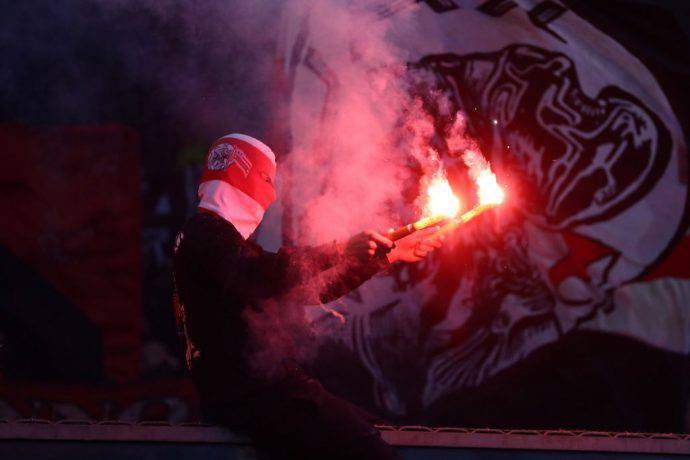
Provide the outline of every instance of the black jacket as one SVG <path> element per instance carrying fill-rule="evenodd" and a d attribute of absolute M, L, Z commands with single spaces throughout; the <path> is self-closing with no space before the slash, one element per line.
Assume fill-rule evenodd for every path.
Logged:
<path fill-rule="evenodd" d="M 230 223 L 212 214 L 199 213 L 188 220 L 177 237 L 173 256 L 178 322 L 186 343 L 188 364 L 204 402 L 225 401 L 241 398 L 249 391 L 270 383 L 265 375 L 258 375 L 252 361 L 255 357 L 251 343 L 253 332 L 248 323 L 248 318 L 258 318 L 267 311 L 278 312 L 279 321 L 268 319 L 262 333 L 278 336 L 291 324 L 304 324 L 300 321 L 301 309 L 288 307 L 289 304 L 312 304 L 334 300 L 360 285 L 389 263 L 383 255 L 367 261 L 344 260 L 338 253 L 334 243 L 316 247 L 282 248 L 276 253 L 265 252 L 260 246 L 245 240 Z M 287 346 L 279 343 L 270 354 L 282 354 Z"/>

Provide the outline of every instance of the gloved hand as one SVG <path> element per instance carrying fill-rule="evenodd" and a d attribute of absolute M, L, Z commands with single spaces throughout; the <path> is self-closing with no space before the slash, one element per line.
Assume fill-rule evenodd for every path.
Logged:
<path fill-rule="evenodd" d="M 353 257 L 361 261 L 372 258 L 377 253 L 389 253 L 395 244 L 388 238 L 374 230 L 367 230 L 353 236 L 340 245 L 340 252 L 347 257 Z"/>

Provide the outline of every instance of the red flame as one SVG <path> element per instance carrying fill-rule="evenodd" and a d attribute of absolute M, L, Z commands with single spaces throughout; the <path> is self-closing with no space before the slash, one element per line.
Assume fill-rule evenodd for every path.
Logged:
<path fill-rule="evenodd" d="M 475 182 L 477 186 L 477 193 L 480 205 L 489 204 L 498 204 L 502 203 L 505 197 L 503 189 L 498 185 L 495 174 L 491 170 L 490 163 L 484 158 L 482 154 L 471 150 L 466 150 L 462 157 L 469 169 L 468 174 Z"/>
<path fill-rule="evenodd" d="M 495 174 L 491 172 L 490 167 L 481 171 L 476 178 L 475 181 L 478 187 L 477 192 L 479 200 L 479 204 L 498 204 L 502 203 L 505 197 L 504 191 L 497 183 Z"/>
<path fill-rule="evenodd" d="M 448 181 L 442 174 L 437 174 L 430 182 L 427 188 L 427 199 L 425 208 L 426 214 L 431 216 L 444 215 L 450 217 L 455 216 L 458 212 L 460 208 L 460 202 L 458 198 L 453 192 Z"/>

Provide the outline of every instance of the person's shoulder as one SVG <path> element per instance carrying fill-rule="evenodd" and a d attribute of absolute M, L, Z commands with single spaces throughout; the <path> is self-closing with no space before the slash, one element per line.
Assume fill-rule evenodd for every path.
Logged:
<path fill-rule="evenodd" d="M 182 253 L 190 255 L 202 252 L 212 252 L 222 248 L 227 248 L 241 242 L 241 237 L 234 227 L 219 217 L 208 213 L 199 212 L 188 218 L 176 236 L 174 246 L 174 254 L 178 254 Z"/>
<path fill-rule="evenodd" d="M 203 238 L 209 233 L 231 239 L 241 239 L 241 236 L 234 226 L 222 218 L 214 214 L 203 212 L 199 212 L 188 218 L 183 227 L 182 231 L 189 236 L 198 236 Z"/>

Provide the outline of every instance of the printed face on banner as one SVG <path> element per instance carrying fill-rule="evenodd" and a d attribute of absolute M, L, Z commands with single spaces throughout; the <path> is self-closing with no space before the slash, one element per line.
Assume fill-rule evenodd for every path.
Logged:
<path fill-rule="evenodd" d="M 499 29 L 493 29 L 489 37 L 467 33 L 457 37 L 435 37 L 444 44 L 434 53 L 422 52 L 409 62 L 408 71 L 445 105 L 432 112 L 439 138 L 449 122 L 442 113 L 465 113 L 468 134 L 475 139 L 499 176 L 509 184 L 510 206 L 467 227 L 440 256 L 419 267 L 406 268 L 387 278 L 377 278 L 346 302 L 351 316 L 341 339 L 373 377 L 372 400 L 383 411 L 406 416 L 409 406 L 423 409 L 448 396 L 479 385 L 497 373 L 519 362 L 537 349 L 592 321 L 598 315 L 615 310 L 614 293 L 618 288 L 639 278 L 675 242 L 686 206 L 687 185 L 677 179 L 687 173 L 687 164 L 679 160 L 685 151 L 676 121 L 655 81 L 641 63 L 598 31 L 595 43 L 607 43 L 610 54 L 603 62 L 590 63 L 586 33 L 569 43 L 542 31 L 533 32 L 525 19 L 525 40 L 500 38 Z M 322 81 L 326 87 L 322 114 L 337 112 L 328 88 L 346 91 L 326 59 L 318 60 L 318 43 L 313 43 L 308 65 L 298 68 L 299 89 L 314 88 L 303 81 Z M 456 31 L 477 28 L 479 13 L 459 10 L 445 13 Z M 592 33 L 573 13 L 564 17 L 572 31 L 580 27 Z M 451 165 L 461 153 L 447 150 L 445 161 Z M 428 25 L 434 23 L 433 13 L 423 9 Z M 425 49 L 420 44 L 431 37 L 419 36 L 414 48 Z M 398 346 L 391 346 L 391 337 L 397 337 Z M 298 91 L 293 98 L 308 97 Z M 293 139 L 304 133 L 292 132 Z"/>
<path fill-rule="evenodd" d="M 672 181 L 662 181 L 673 153 L 670 132 L 661 119 L 632 94 L 612 84 L 592 97 L 583 92 L 574 63 L 565 55 L 534 46 L 513 45 L 493 53 L 479 53 L 468 56 L 448 54 L 426 56 L 416 64 L 416 71 L 428 74 L 435 88 L 448 96 L 457 111 L 470 114 L 468 127 L 498 170 L 511 177 L 514 210 L 493 221 L 486 220 L 479 231 L 462 234 L 458 259 L 469 251 L 472 262 L 457 272 L 457 289 L 452 301 L 470 312 L 470 321 L 456 330 L 453 338 L 441 346 L 428 371 L 424 400 L 427 404 L 440 397 L 439 389 L 474 387 L 498 371 L 517 362 L 538 346 L 555 340 L 604 311 L 612 311 L 614 288 L 635 279 L 665 250 L 676 231 L 684 203 L 664 203 L 674 208 L 676 219 L 656 223 L 659 239 L 650 247 L 645 226 L 627 226 L 626 222 L 642 222 L 659 197 L 667 195 L 678 185 Z M 440 291 L 448 281 L 446 276 L 431 282 Z M 453 263 L 446 260 L 440 271 L 454 271 Z M 444 329 L 448 316 L 434 326 Z"/>

